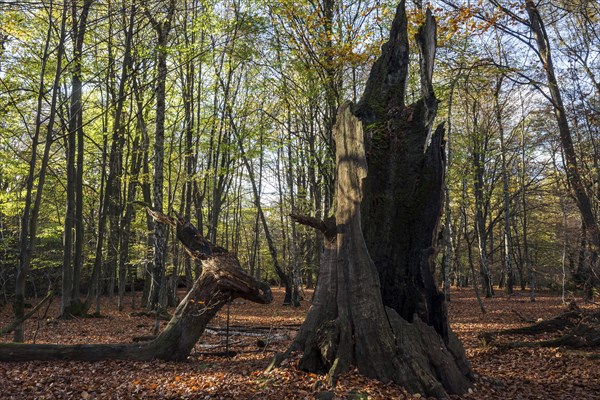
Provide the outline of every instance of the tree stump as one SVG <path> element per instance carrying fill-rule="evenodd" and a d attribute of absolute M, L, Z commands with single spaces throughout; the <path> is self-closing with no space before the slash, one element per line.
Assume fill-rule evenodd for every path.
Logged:
<path fill-rule="evenodd" d="M 408 41 L 405 5 L 403 0 L 397 9 L 389 40 L 372 69 L 363 97 L 357 105 L 347 102 L 340 107 L 334 131 L 337 167 L 335 221 L 328 223 L 298 217 L 296 221 L 318 228 L 326 236 L 318 283 L 311 308 L 296 338 L 286 353 L 276 356 L 272 365 L 276 366 L 293 351 L 303 351 L 299 367 L 310 372 L 328 373 L 332 384 L 341 373 L 356 365 L 360 373 L 386 382 L 392 381 L 404 386 L 409 392 L 442 398 L 467 392 L 473 376 L 461 344 L 449 327 L 445 301 L 434 280 L 434 257 L 437 251 L 438 226 L 443 205 L 443 126 L 431 132 L 438 104 L 431 83 L 435 50 L 436 24 L 429 10 L 417 37 L 421 56 L 421 100 L 405 108 L 404 97 L 408 66 Z"/>

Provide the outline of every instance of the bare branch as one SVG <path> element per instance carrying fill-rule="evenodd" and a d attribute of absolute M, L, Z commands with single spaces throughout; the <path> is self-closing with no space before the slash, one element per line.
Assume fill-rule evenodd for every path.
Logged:
<path fill-rule="evenodd" d="M 315 229 L 321 232 L 325 237 L 329 239 L 333 238 L 336 234 L 336 230 L 332 220 L 331 219 L 326 222 L 320 219 L 312 217 L 294 214 L 290 214 L 291 219 L 298 223 Z"/>

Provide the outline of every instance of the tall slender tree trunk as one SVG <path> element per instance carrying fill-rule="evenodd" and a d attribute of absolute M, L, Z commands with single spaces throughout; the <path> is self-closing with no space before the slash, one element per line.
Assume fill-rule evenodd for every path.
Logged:
<path fill-rule="evenodd" d="M 119 98 L 119 89 L 115 89 L 115 84 L 118 80 L 116 66 L 114 27 L 116 16 L 112 11 L 108 13 L 108 29 L 107 50 L 109 61 L 107 72 L 107 91 L 110 95 L 109 109 L 111 113 L 112 120 L 111 131 L 111 143 L 109 159 L 109 174 L 107 181 L 105 201 L 107 201 L 106 210 L 108 222 L 107 236 L 105 256 L 103 260 L 103 291 L 107 294 L 109 299 L 113 299 L 115 291 L 116 273 L 120 230 L 118 226 L 122 203 L 122 195 L 121 184 L 124 140 L 118 136 L 121 132 L 120 128 L 122 109 L 124 98 Z M 111 8 L 114 3 L 109 3 Z"/>
<path fill-rule="evenodd" d="M 120 237 L 119 268 L 118 266 L 119 275 L 118 296 L 117 309 L 122 310 L 124 306 L 124 300 L 126 287 L 129 256 L 129 249 L 131 230 L 131 225 L 134 219 L 135 215 L 134 203 L 137 191 L 138 181 L 143 159 L 143 154 L 140 147 L 140 138 L 137 136 L 132 145 L 132 154 L 130 163 L 130 174 L 129 181 L 127 185 L 126 196 L 126 203 L 125 212 L 120 223 L 122 231 Z M 132 292 L 133 290 L 134 279 L 132 277 Z"/>
<path fill-rule="evenodd" d="M 496 87 L 494 93 L 494 107 L 500 140 L 501 162 L 503 186 L 503 205 L 504 227 L 504 259 L 505 289 L 507 294 L 513 294 L 514 280 L 512 251 L 511 218 L 510 198 L 509 187 L 509 177 L 507 161 L 507 152 L 505 142 L 505 138 L 504 125 L 502 115 L 502 111 L 499 98 L 502 85 L 503 77 L 497 78 Z"/>
<path fill-rule="evenodd" d="M 127 277 L 127 263 L 129 256 L 129 246 L 131 223 L 135 214 L 133 204 L 136 195 L 137 181 L 140 171 L 143 158 L 138 136 L 132 145 L 130 165 L 130 176 L 127 188 L 123 190 L 120 180 L 115 180 L 112 191 L 125 192 L 125 212 L 122 216 L 123 205 L 113 203 L 110 212 L 111 218 L 111 236 L 113 239 L 108 241 L 119 247 L 116 260 L 118 263 L 118 293 L 117 308 L 122 311 Z M 125 125 L 123 109 L 125 100 L 125 89 L 130 79 L 132 64 L 131 48 L 133 39 L 135 17 L 137 8 L 134 2 L 130 11 L 130 16 L 125 36 L 125 45 L 123 63 L 119 84 L 117 109 L 115 115 L 113 142 L 117 141 L 116 157 L 122 159 L 122 150 L 125 140 Z M 122 161 L 116 164 L 119 170 L 118 176 L 122 174 Z M 115 202 L 124 196 L 114 196 Z"/>
<path fill-rule="evenodd" d="M 62 65 L 66 32 L 67 0 L 64 0 L 61 16 L 60 33 L 56 58 L 56 68 L 52 90 L 49 116 L 47 121 L 45 143 L 40 167 L 37 171 L 37 146 L 42 127 L 43 114 L 43 104 L 45 89 L 43 76 L 50 53 L 49 48 L 53 29 L 49 28 L 47 33 L 46 42 L 42 59 L 43 63 L 37 103 L 35 132 L 33 138 L 32 151 L 26 185 L 25 205 L 21 218 L 21 231 L 19 241 L 19 249 L 18 262 L 15 286 L 15 297 L 13 303 L 14 318 L 16 323 L 14 331 L 14 342 L 20 342 L 24 341 L 24 334 L 22 321 L 24 316 L 25 283 L 31 267 L 31 261 L 36 242 L 38 218 L 50 153 L 50 149 L 53 139 L 53 132 L 56 116 L 56 111 L 58 95 L 62 73 Z M 37 185 L 34 184 L 37 175 Z M 50 18 L 52 13 L 52 9 L 50 9 Z"/>
<path fill-rule="evenodd" d="M 521 140 L 521 163 L 522 167 L 521 176 L 521 196 L 520 196 L 522 212 L 522 225 L 523 247 L 523 271 L 529 275 L 528 279 L 530 288 L 530 301 L 535 302 L 535 288 L 536 284 L 535 277 L 535 270 L 532 264 L 529 251 L 529 236 L 527 195 L 526 186 L 526 162 L 525 131 L 523 129 Z"/>
<path fill-rule="evenodd" d="M 83 242 L 84 238 L 83 225 L 83 198 L 83 154 L 84 146 L 82 90 L 82 76 L 83 48 L 89 10 L 93 0 L 84 0 L 80 13 L 78 10 L 77 1 L 71 0 L 71 7 L 73 52 L 71 84 L 71 92 L 67 140 L 67 182 L 66 187 L 67 203 L 64 228 L 64 244 L 62 274 L 61 316 L 68 319 L 73 313 L 78 314 L 81 307 L 79 296 L 79 282 L 83 260 Z"/>
<path fill-rule="evenodd" d="M 539 56 L 548 82 L 553 108 L 559 131 L 560 142 L 565 156 L 565 164 L 567 180 L 574 196 L 584 225 L 590 236 L 592 253 L 590 263 L 590 269 L 596 268 L 600 249 L 600 230 L 583 180 L 578 166 L 576 154 L 559 84 L 556 77 L 550 43 L 545 26 L 538 9 L 535 0 L 526 0 L 525 4 L 529 19 L 531 31 L 535 39 Z M 595 281 L 593 272 L 590 271 L 591 279 Z M 589 293 L 594 293 L 590 292 L 585 296 L 589 297 Z"/>
<path fill-rule="evenodd" d="M 300 292 L 301 278 L 299 265 L 300 263 L 298 251 L 297 234 L 296 226 L 292 225 L 291 227 L 289 243 L 290 276 L 292 283 L 292 291 L 290 300 L 290 304 L 296 306 L 300 306 Z M 291 124 L 290 111 L 288 108 L 288 129 L 287 127 L 288 139 L 287 152 L 286 156 L 288 164 L 284 166 L 286 173 L 287 187 L 288 185 L 290 206 L 293 211 L 296 207 L 296 197 L 294 183 L 294 173 L 293 171 L 294 157 L 292 153 L 291 130 Z"/>
<path fill-rule="evenodd" d="M 444 249 L 442 269 L 444 296 L 446 301 L 450 301 L 451 269 L 455 251 L 454 242 L 455 244 L 455 238 L 453 226 L 452 215 L 450 204 L 450 189 L 448 183 L 449 173 L 452 163 L 452 118 L 453 102 L 456 79 L 454 79 L 451 84 L 448 102 L 448 113 L 446 129 L 446 166 L 444 186 L 445 197 L 444 208 L 445 222 L 443 231 L 444 243 Z"/>
<path fill-rule="evenodd" d="M 195 148 L 194 143 L 195 113 L 195 95 L 196 81 L 195 62 L 187 62 L 181 73 L 182 77 L 182 95 L 184 103 L 184 130 L 185 134 L 184 143 L 184 150 L 185 178 L 182 195 L 182 205 L 184 218 L 191 221 L 191 216 L 195 179 L 196 157 L 194 153 Z M 184 269 L 186 284 L 188 291 L 192 286 L 194 281 L 193 277 L 192 264 L 191 258 L 184 258 Z M 185 46 L 191 46 L 196 44 L 196 35 L 194 31 L 190 35 L 186 25 L 184 29 Z M 196 7 L 192 12 L 196 13 Z M 183 21 L 187 25 L 187 19 Z"/>
<path fill-rule="evenodd" d="M 106 212 L 107 202 L 105 198 L 107 195 L 106 191 L 107 171 L 108 147 L 108 132 L 105 131 L 103 137 L 100 186 L 100 196 L 97 215 L 98 220 L 94 262 L 90 279 L 88 292 L 82 309 L 82 313 L 87 313 L 93 302 L 99 295 L 101 290 L 100 279 L 102 270 L 103 254 L 103 248 L 107 216 Z M 100 313 L 99 302 L 97 302 L 95 312 Z M 105 130 L 107 127 L 107 118 L 105 118 L 104 124 Z"/>
<path fill-rule="evenodd" d="M 152 260 L 153 256 L 154 236 L 154 224 L 151 218 L 147 216 L 146 221 L 148 232 L 146 239 L 146 261 L 144 267 L 144 285 L 142 297 L 142 302 L 141 306 L 147 308 L 153 308 L 150 306 L 151 300 L 150 294 L 154 281 L 160 277 L 154 277 L 154 265 Z M 142 193 L 144 204 L 152 204 L 152 192 L 150 182 L 144 181 L 142 184 Z M 149 142 L 147 136 L 143 140 L 144 155 L 143 176 L 150 176 L 150 173 L 148 165 L 149 158 L 148 149 Z"/>
<path fill-rule="evenodd" d="M 473 187 L 475 194 L 475 231 L 477 236 L 478 254 L 481 281 L 486 298 L 491 298 L 493 294 L 491 275 L 489 268 L 489 264 L 487 246 L 488 238 L 486 224 L 486 217 L 484 201 L 484 177 L 485 169 L 483 157 L 484 153 L 481 148 L 480 138 L 474 137 L 473 156 L 474 180 Z M 474 118 L 474 135 L 478 135 L 478 128 L 477 115 Z M 476 107 L 474 106 L 474 114 Z"/>
<path fill-rule="evenodd" d="M 469 265 L 469 269 L 471 274 L 472 286 L 474 290 L 476 298 L 482 314 L 486 313 L 485 305 L 482 300 L 480 294 L 476 276 L 474 263 L 473 256 L 473 241 L 470 237 L 468 229 L 466 210 L 464 206 L 466 197 L 466 192 L 467 186 L 466 179 L 463 179 L 462 192 L 462 202 L 463 206 L 461 208 L 461 222 L 463 229 L 463 233 L 466 244 L 468 261 Z M 470 273 L 466 272 L 467 277 Z"/>
<path fill-rule="evenodd" d="M 167 15 L 158 20 L 146 9 L 146 15 L 157 33 L 157 50 L 158 54 L 157 61 L 156 94 L 156 113 L 154 147 L 154 153 L 153 196 L 153 209 L 162 213 L 163 208 L 164 164 L 164 146 L 165 124 L 166 98 L 167 56 L 167 48 L 176 2 L 175 0 L 169 0 Z M 154 224 L 154 251 L 152 277 L 148 305 L 150 309 L 162 308 L 166 305 L 160 303 L 160 296 L 164 275 L 166 251 L 166 227 L 162 224 Z"/>

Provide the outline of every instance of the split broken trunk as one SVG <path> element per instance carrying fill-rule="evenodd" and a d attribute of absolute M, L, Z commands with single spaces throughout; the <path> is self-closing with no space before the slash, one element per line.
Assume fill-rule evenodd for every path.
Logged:
<path fill-rule="evenodd" d="M 437 104 L 431 83 L 436 39 L 435 21 L 429 10 L 417 37 L 421 58 L 421 99 L 408 107 L 404 103 L 409 61 L 407 23 L 404 0 L 397 9 L 389 40 L 373 67 L 362 98 L 357 105 L 347 102 L 339 108 L 334 133 L 337 167 L 335 221 L 323 222 L 307 217 L 295 217 L 296 221 L 313 227 L 324 233 L 325 243 L 318 283 L 311 308 L 296 338 L 286 353 L 275 356 L 274 367 L 295 351 L 303 352 L 300 368 L 311 372 L 328 373 L 331 383 L 354 365 L 365 376 L 398 383 L 411 392 L 439 398 L 468 392 L 473 376 L 462 346 L 449 327 L 445 301 L 434 280 L 435 258 L 437 251 L 438 226 L 443 205 L 444 151 L 442 125 L 432 133 Z"/>
<path fill-rule="evenodd" d="M 0 343 L 0 361 L 55 360 L 66 359 L 92 361 L 113 359 L 134 360 L 148 360 L 157 359 L 181 361 L 187 358 L 209 322 L 223 306 L 233 299 L 239 297 L 255 302 L 266 304 L 272 301 L 271 289 L 267 283 L 257 281 L 242 270 L 236 257 L 222 248 L 207 241 L 192 224 L 180 218 L 175 218 L 156 212 L 148 211 L 157 222 L 169 224 L 176 228 L 178 238 L 184 245 L 190 256 L 202 260 L 203 267 L 201 276 L 197 279 L 191 290 L 177 308 L 173 316 L 161 334 L 154 340 L 146 343 L 75 345 Z"/>

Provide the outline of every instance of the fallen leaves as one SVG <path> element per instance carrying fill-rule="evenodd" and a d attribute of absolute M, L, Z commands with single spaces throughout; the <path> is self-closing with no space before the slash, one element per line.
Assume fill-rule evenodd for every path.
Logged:
<path fill-rule="evenodd" d="M 222 357 L 226 337 L 222 335 L 205 334 L 186 363 L 157 361 L 151 362 L 117 361 L 89 362 L 60 361 L 54 362 L 0 363 L 0 398 L 5 399 L 196 399 L 305 399 L 322 398 L 417 399 L 397 386 L 366 378 L 354 371 L 342 376 L 335 389 L 328 387 L 324 377 L 296 370 L 299 355 L 294 356 L 283 366 L 269 373 L 264 372 L 274 353 L 285 350 L 305 317 L 309 304 L 304 301 L 301 308 L 281 307 L 283 290 L 274 289 L 275 301 L 269 305 L 259 305 L 235 300 L 231 306 L 231 325 L 250 329 L 254 326 L 267 347 L 259 347 L 256 340 L 230 340 L 230 347 L 238 353 L 233 357 Z M 471 392 L 455 399 L 598 399 L 600 391 L 600 370 L 597 366 L 600 349 L 578 352 L 557 348 L 500 349 L 493 346 L 483 346 L 477 338 L 477 333 L 526 325 L 513 310 L 529 318 L 548 318 L 565 310 L 559 298 L 539 293 L 534 304 L 517 295 L 510 298 L 501 295 L 485 301 L 488 314 L 480 315 L 472 290 L 454 290 L 449 308 L 453 328 L 463 342 L 477 377 Z M 41 323 L 37 336 L 37 343 L 89 343 L 130 342 L 132 337 L 148 335 L 152 328 L 152 319 L 144 316 L 130 316 L 132 309 L 117 312 L 107 299 L 103 305 L 105 318 L 83 319 L 72 321 L 52 319 L 50 324 Z M 225 328 L 226 314 L 224 309 L 210 324 L 216 327 Z M 0 310 L 0 327 L 11 321 L 10 308 Z M 34 317 L 25 326 L 30 340 L 36 328 L 36 321 Z M 57 315 L 59 310 L 55 309 L 48 315 Z M 268 339 L 277 332 L 276 340 Z"/>

